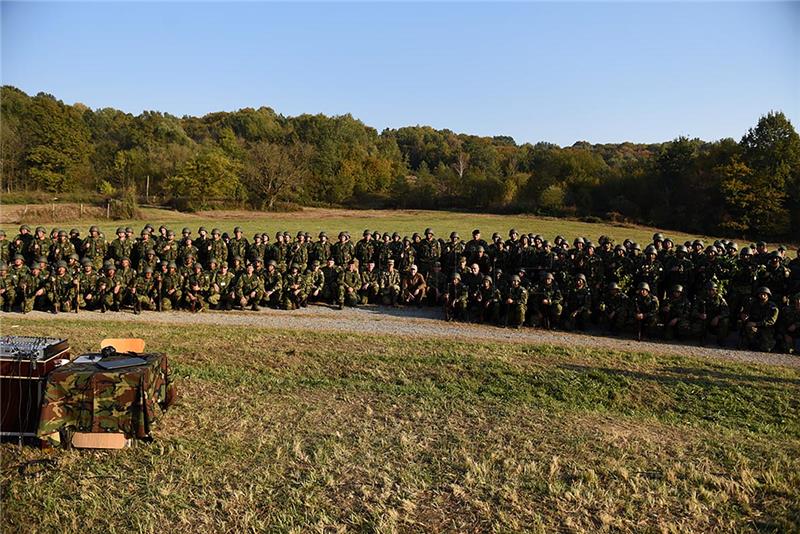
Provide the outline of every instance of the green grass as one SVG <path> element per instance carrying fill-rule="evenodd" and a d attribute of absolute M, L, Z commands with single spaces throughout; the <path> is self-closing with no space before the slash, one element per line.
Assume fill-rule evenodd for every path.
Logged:
<path fill-rule="evenodd" d="M 152 208 L 143 208 L 143 220 L 121 221 L 110 221 L 103 219 L 62 220 L 58 224 L 66 229 L 77 227 L 85 235 L 90 225 L 98 224 L 109 239 L 113 239 L 116 228 L 120 226 L 132 226 L 137 235 L 147 221 L 157 227 L 163 224 L 176 231 L 179 237 L 182 227 L 188 226 L 196 237 L 197 228 L 204 225 L 210 231 L 214 226 L 231 233 L 235 226 L 241 226 L 249 240 L 256 231 L 269 233 L 272 240 L 276 231 L 288 231 L 294 236 L 300 230 L 310 232 L 315 238 L 322 229 L 334 238 L 339 231 L 349 231 L 355 239 L 359 239 L 364 229 L 394 232 L 410 236 L 415 232 L 422 233 L 426 227 L 431 227 L 437 235 L 448 239 L 450 231 L 457 231 L 464 240 L 470 239 L 472 230 L 478 227 L 488 242 L 493 232 L 498 232 L 506 239 L 510 228 L 515 228 L 519 231 L 538 233 L 551 240 L 559 234 L 570 240 L 581 235 L 596 241 L 603 234 L 614 237 L 619 242 L 629 237 L 643 245 L 651 242 L 653 233 L 660 230 L 651 227 L 605 223 L 588 223 L 575 220 L 524 215 L 503 215 L 411 210 L 345 210 L 308 208 L 300 212 L 274 213 L 223 210 L 191 214 Z M 677 243 L 697 237 L 713 240 L 713 237 L 692 235 L 682 232 L 662 231 Z M 5 222 L 3 226 L 9 234 L 16 233 L 16 226 Z M 2 220 L 13 220 L 12 216 Z"/>
<path fill-rule="evenodd" d="M 685 532 L 796 531 L 800 522 L 800 372 L 794 369 L 612 351 L 544 346 L 287 331 L 237 327 L 179 329 L 166 325 L 140 325 L 78 318 L 54 322 L 29 320 L 22 322 L 26 334 L 69 336 L 75 353 L 94 349 L 104 336 L 144 336 L 149 348 L 167 351 L 173 363 L 181 400 L 163 419 L 154 442 L 118 452 L 54 451 L 47 453 L 11 445 L 2 446 L 2 515 L 10 531 L 25 529 L 31 518 L 39 519 L 38 529 L 99 532 L 322 531 L 596 531 L 600 530 Z M 20 479 L 13 468 L 21 462 L 46 455 L 59 458 L 58 467 L 37 478 Z M 15 331 L 11 320 L 4 322 L 4 331 Z"/>

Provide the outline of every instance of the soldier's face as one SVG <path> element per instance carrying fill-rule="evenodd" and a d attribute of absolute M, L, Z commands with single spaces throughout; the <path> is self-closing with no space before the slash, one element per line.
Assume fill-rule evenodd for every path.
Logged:
<path fill-rule="evenodd" d="M 640 289 L 638 293 L 639 293 L 640 296 L 645 297 L 649 293 L 648 290 L 644 289 Z"/>
<path fill-rule="evenodd" d="M 759 293 L 758 297 L 759 299 L 762 303 L 766 303 L 768 301 L 769 297 L 769 295 L 765 293 Z"/>

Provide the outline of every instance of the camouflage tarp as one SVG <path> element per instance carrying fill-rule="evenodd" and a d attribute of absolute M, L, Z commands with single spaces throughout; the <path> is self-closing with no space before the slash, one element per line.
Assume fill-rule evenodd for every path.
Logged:
<path fill-rule="evenodd" d="M 147 364 L 114 370 L 103 370 L 93 363 L 70 363 L 56 369 L 48 375 L 46 389 L 42 405 L 38 432 L 38 436 L 55 445 L 59 444 L 61 432 L 123 432 L 127 438 L 149 438 L 153 426 L 161 412 L 167 409 L 175 399 L 176 393 L 166 355 L 162 354 L 142 354 Z"/>

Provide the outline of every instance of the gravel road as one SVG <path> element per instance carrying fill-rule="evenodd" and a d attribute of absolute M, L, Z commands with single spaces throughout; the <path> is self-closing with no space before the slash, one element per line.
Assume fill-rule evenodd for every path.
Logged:
<path fill-rule="evenodd" d="M 458 340 L 476 340 L 573 346 L 678 355 L 751 363 L 788 366 L 800 369 L 800 357 L 784 354 L 760 353 L 729 348 L 701 347 L 690 345 L 643 341 L 529 328 L 507 329 L 483 325 L 445 322 L 439 309 L 391 308 L 371 306 L 338 310 L 324 306 L 313 306 L 305 309 L 290 311 L 264 309 L 260 312 L 244 311 L 190 313 L 186 312 L 145 312 L 137 316 L 128 311 L 117 313 L 82 312 L 78 314 L 63 314 L 57 315 L 41 312 L 32 312 L 28 314 L 4 314 L 2 318 L 3 334 L 16 333 L 11 328 L 32 319 L 57 321 L 63 318 L 85 321 L 120 321 L 151 324 L 186 325 L 223 325 L 320 331 L 444 338 Z"/>

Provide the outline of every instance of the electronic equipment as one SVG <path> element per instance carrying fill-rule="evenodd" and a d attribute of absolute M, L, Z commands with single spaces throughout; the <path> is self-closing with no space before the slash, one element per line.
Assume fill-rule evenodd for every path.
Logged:
<path fill-rule="evenodd" d="M 44 385 L 47 375 L 65 359 L 69 359 L 69 345 L 67 339 L 23 336 L 1 336 L 0 341 L 0 437 L 11 436 L 20 438 L 36 436 Z"/>

